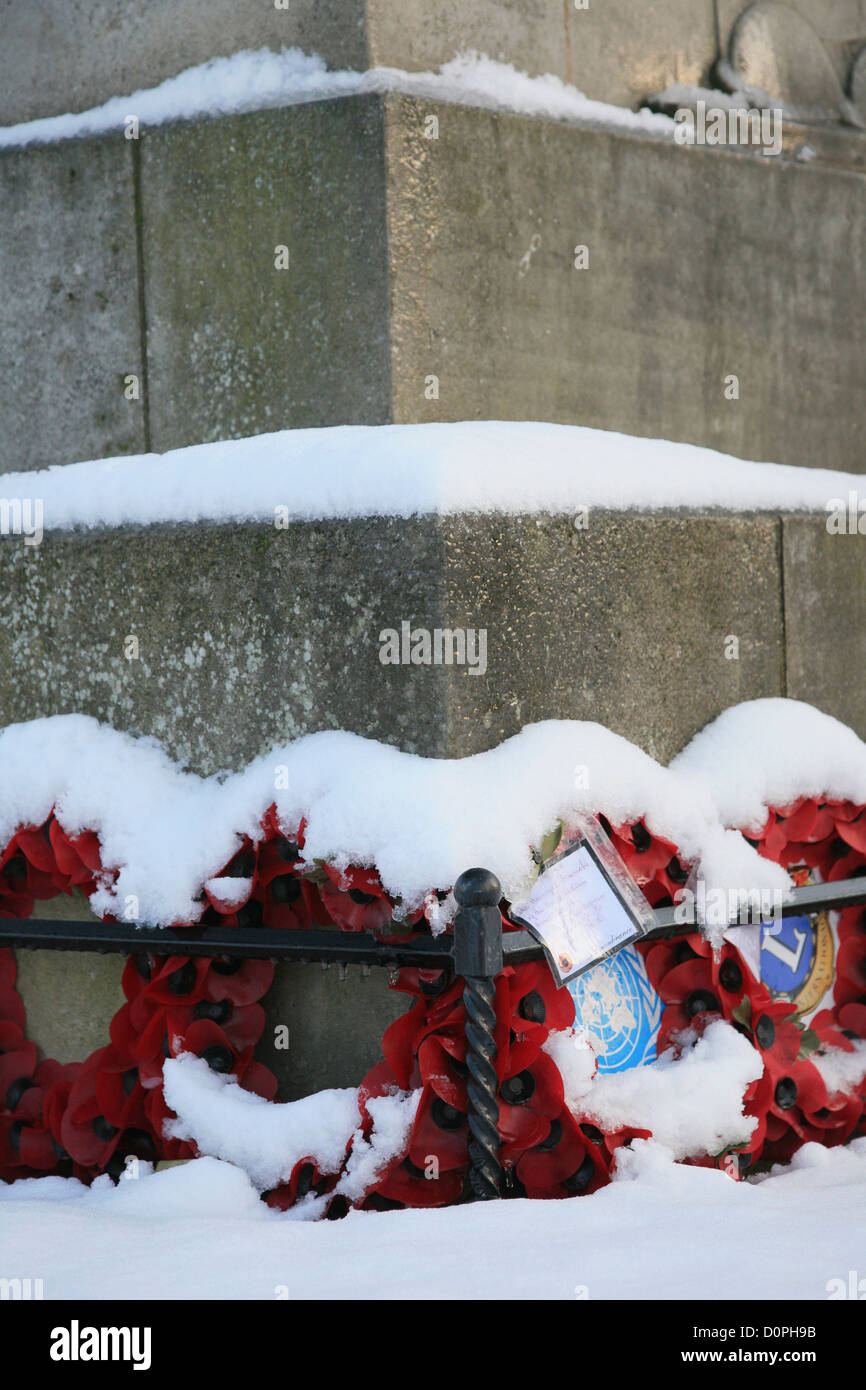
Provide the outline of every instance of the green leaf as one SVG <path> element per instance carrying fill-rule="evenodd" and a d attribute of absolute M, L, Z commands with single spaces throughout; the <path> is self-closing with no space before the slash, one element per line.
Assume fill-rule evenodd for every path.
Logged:
<path fill-rule="evenodd" d="M 542 862 L 546 862 L 554 854 L 560 843 L 563 832 L 563 824 L 560 820 L 555 827 L 543 838 L 540 849 Z"/>
<path fill-rule="evenodd" d="M 819 1048 L 820 1044 L 820 1039 L 817 1033 L 812 1029 L 805 1029 L 802 1033 L 798 1060 L 803 1060 L 807 1058 Z"/>
<path fill-rule="evenodd" d="M 733 1019 L 740 1023 L 751 1031 L 752 1023 L 752 1011 L 750 997 L 744 994 L 741 1000 L 732 1013 Z"/>
<path fill-rule="evenodd" d="M 318 859 L 314 861 L 314 867 L 304 869 L 300 876 L 319 887 L 323 886 L 330 881 L 324 867 L 324 861 Z"/>

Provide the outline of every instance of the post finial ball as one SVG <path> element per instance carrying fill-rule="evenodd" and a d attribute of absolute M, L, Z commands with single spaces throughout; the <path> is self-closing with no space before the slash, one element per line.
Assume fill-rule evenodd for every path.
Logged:
<path fill-rule="evenodd" d="M 502 894 L 500 882 L 494 873 L 484 868 L 473 868 L 464 872 L 457 881 L 454 887 L 454 892 L 457 903 L 462 908 L 498 905 Z"/>

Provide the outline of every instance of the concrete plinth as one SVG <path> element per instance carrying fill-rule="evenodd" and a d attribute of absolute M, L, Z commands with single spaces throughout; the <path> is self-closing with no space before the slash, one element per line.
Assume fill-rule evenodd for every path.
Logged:
<path fill-rule="evenodd" d="M 128 142 L 110 137 L 0 153 L 0 470 L 39 468 L 89 457 L 141 452 L 147 446 L 144 425 L 144 381 L 136 254 L 133 167 Z"/>
<path fill-rule="evenodd" d="M 296 524 L 285 530 L 256 526 L 180 526 L 80 535 L 49 534 L 37 549 L 10 537 L 0 547 L 0 584 L 14 601 L 0 613 L 0 637 L 7 655 L 0 676 L 0 723 L 70 711 L 86 712 L 119 728 L 160 737 L 174 757 L 202 773 L 238 767 L 282 741 L 322 728 L 345 728 L 429 756 L 462 756 L 494 746 L 528 722 L 553 717 L 598 720 L 666 760 L 728 704 L 754 696 L 784 694 L 778 521 L 773 518 L 648 517 L 594 513 L 583 531 L 568 517 L 382 519 Z M 466 666 L 382 665 L 380 634 L 405 622 L 427 629 L 465 627 L 487 630 L 487 672 L 472 676 Z M 725 659 L 725 638 L 739 637 L 739 659 Z M 130 636 L 138 638 L 138 659 L 125 657 Z"/>
<path fill-rule="evenodd" d="M 866 183 L 841 170 L 707 148 L 683 148 L 503 114 L 438 107 L 440 139 L 425 140 L 422 117 L 431 108 L 408 98 L 393 98 L 387 114 L 394 357 L 394 417 L 397 421 L 476 418 L 535 419 L 574 422 L 707 445 L 744 458 L 863 471 L 859 409 L 853 406 L 866 387 Z M 425 397 L 425 380 L 438 377 L 438 400 Z M 587 268 L 575 268 L 575 247 L 586 247 Z"/>
<path fill-rule="evenodd" d="M 2 310 L 4 387 L 0 387 L 0 464 L 2 471 L 308 425 L 473 419 L 533 419 L 582 424 L 711 446 L 741 457 L 862 472 L 860 403 L 866 387 L 866 191 L 861 164 L 836 143 L 805 165 L 790 146 L 778 157 L 658 142 L 630 134 L 404 97 L 369 95 L 144 131 L 138 143 L 115 136 L 0 156 L 0 178 L 16 196 L 0 205 L 0 252 L 10 290 Z M 146 344 L 142 401 L 124 399 L 123 375 L 135 369 Z M 66 197 L 66 169 L 76 168 L 88 198 Z M 50 214 L 56 200 L 63 214 L 59 234 Z"/>
<path fill-rule="evenodd" d="M 339 422 L 385 423 L 391 416 L 388 277 L 382 103 L 378 97 L 306 104 L 288 111 L 268 111 L 217 121 L 183 123 L 147 132 L 142 141 L 143 242 L 152 446 L 158 452 L 188 443 Z"/>

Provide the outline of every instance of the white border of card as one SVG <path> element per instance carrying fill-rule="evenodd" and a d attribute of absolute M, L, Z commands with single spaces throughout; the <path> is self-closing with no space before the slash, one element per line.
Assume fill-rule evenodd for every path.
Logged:
<path fill-rule="evenodd" d="M 575 827 L 582 838 L 544 863 L 526 903 L 512 907 L 511 918 L 528 929 L 542 945 L 552 972 L 560 985 L 586 971 L 647 933 L 655 924 L 655 916 L 620 857 L 594 817 L 585 816 Z"/>

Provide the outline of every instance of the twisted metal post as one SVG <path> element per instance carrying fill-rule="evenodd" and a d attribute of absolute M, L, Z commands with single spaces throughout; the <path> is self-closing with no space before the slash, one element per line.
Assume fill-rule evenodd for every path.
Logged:
<path fill-rule="evenodd" d="M 460 876 L 454 890 L 459 909 L 455 919 L 454 961 L 456 973 L 464 978 L 463 998 L 466 1011 L 466 1063 L 468 1071 L 469 1181 L 475 1199 L 488 1200 L 501 1196 L 502 1170 L 499 1158 L 499 1147 L 495 1028 L 495 979 L 503 967 L 501 920 L 498 906 L 502 889 L 495 875 L 485 869 L 471 869 Z"/>

